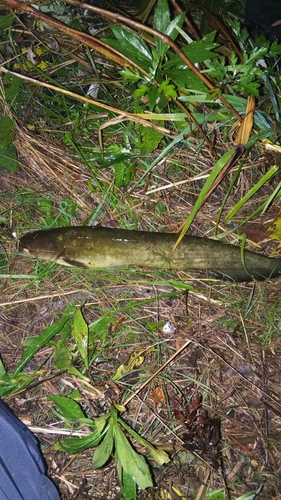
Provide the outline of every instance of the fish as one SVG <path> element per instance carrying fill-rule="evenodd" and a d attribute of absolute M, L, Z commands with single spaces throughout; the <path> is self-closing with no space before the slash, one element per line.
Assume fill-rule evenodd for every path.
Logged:
<path fill-rule="evenodd" d="M 233 280 L 239 282 L 274 278 L 281 275 L 281 259 L 272 258 L 247 250 L 243 250 L 238 246 L 223 243 L 217 240 L 194 236 L 184 236 L 179 244 L 175 247 L 178 238 L 178 234 L 159 232 L 152 232 L 114 228 L 85 226 L 71 226 L 54 228 L 27 233 L 20 238 L 19 251 L 30 257 L 46 261 L 50 261 L 67 266 L 96 270 L 101 269 L 137 267 L 167 269 L 177 271 L 196 271 L 212 277 Z"/>

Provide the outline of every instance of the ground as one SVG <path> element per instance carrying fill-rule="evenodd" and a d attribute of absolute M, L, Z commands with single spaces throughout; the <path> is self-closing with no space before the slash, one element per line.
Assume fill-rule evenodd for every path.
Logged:
<path fill-rule="evenodd" d="M 187 498 L 204 498 L 205 490 L 220 490 L 231 499 L 263 486 L 259 499 L 280 498 L 280 441 L 281 413 L 280 278 L 267 282 L 243 284 L 207 279 L 204 275 L 133 269 L 128 273 L 121 270 L 92 272 L 33 261 L 16 253 L 14 241 L 3 241 L 8 257 L 8 266 L 1 283 L 1 357 L 7 371 L 12 374 L 25 349 L 23 343 L 57 321 L 71 300 L 82 309 L 85 320 L 90 325 L 92 352 L 86 382 L 66 369 L 59 369 L 55 359 L 55 344 L 51 342 L 39 351 L 24 368 L 24 372 L 32 374 L 30 384 L 18 391 L 16 387 L 3 397 L 13 410 L 33 431 L 39 440 L 50 476 L 59 488 L 62 499 L 122 499 L 114 460 L 110 460 L 100 469 L 92 470 L 93 448 L 72 456 L 52 448 L 58 440 L 74 431 L 86 436 L 89 430 L 85 425 L 74 429 L 60 419 L 48 394 L 68 395 L 75 390 L 80 391 L 79 403 L 89 417 L 94 418 L 106 414 L 115 403 L 122 404 L 133 394 L 121 418 L 156 447 L 167 452 L 172 461 L 161 466 L 155 464 L 143 446 L 132 440 L 135 449 L 146 457 L 153 475 L 155 487 L 138 494 L 140 499 L 165 498 L 180 498 L 180 492 Z M 79 203 L 79 211 L 74 223 L 80 223 L 97 205 L 100 194 L 85 194 L 83 190 L 88 177 L 87 171 L 74 164 L 70 165 L 66 156 L 61 165 L 58 154 L 52 171 L 37 168 L 28 152 L 22 153 L 23 167 L 18 174 L 2 173 L 3 210 L 10 210 L 10 225 L 20 237 L 26 230 L 38 228 L 36 221 L 42 208 L 42 197 L 53 196 L 52 213 L 59 212 L 59 201 L 70 195 Z M 142 187 L 135 189 L 130 197 L 120 190 L 120 210 L 123 214 L 133 201 L 139 229 L 153 229 L 174 231 L 187 214 L 194 197 L 185 186 L 147 196 Z M 200 212 L 192 233 L 208 237 L 220 204 L 214 194 Z M 272 246 L 262 231 L 277 215 L 279 207 L 274 204 L 269 215 L 255 220 L 259 251 L 269 252 Z M 70 335 L 68 346 L 75 367 L 81 371 L 82 364 L 74 342 Z M 106 205 L 104 224 L 119 226 L 120 217 Z M 118 379 L 113 377 L 120 366 L 128 367 L 132 353 L 141 360 Z M 155 173 L 164 183 L 169 182 L 171 171 L 169 166 Z M 140 391 L 140 385 L 166 363 L 165 367 Z M 249 174 L 241 179 L 240 189 L 249 182 Z M 201 161 L 207 165 L 211 158 L 206 152 Z M 111 177 L 102 171 L 103 179 Z M 75 190 L 70 190 L 75 177 Z M 25 227 L 27 215 L 30 227 Z"/>

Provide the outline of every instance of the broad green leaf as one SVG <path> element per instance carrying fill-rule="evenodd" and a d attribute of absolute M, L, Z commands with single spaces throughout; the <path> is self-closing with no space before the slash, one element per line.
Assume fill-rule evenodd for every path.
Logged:
<path fill-rule="evenodd" d="M 125 500 L 133 500 L 136 498 L 137 494 L 136 487 L 136 483 L 134 479 L 131 475 L 125 473 L 120 462 L 116 455 L 117 463 L 117 469 L 120 486 L 122 495 L 124 496 Z"/>
<path fill-rule="evenodd" d="M 154 109 L 159 99 L 159 90 L 156 86 L 146 90 L 149 92 L 147 92 L 149 100 L 149 107 L 151 111 Z M 135 92 L 135 96 L 138 97 L 137 92 Z M 139 88 L 138 90 L 140 90 Z"/>
<path fill-rule="evenodd" d="M 0 148 L 0 168 L 3 168 L 11 172 L 16 172 L 20 170 L 19 164 L 17 160 L 17 152 L 16 148 L 14 144 L 10 144 L 4 148 Z"/>
<path fill-rule="evenodd" d="M 53 363 L 55 368 L 62 370 L 67 369 L 71 366 L 72 356 L 67 345 L 68 342 L 71 335 L 71 327 L 69 323 L 66 323 L 63 327 L 60 332 L 61 339 L 57 341 L 52 341 L 49 343 L 53 343 L 56 347 Z"/>
<path fill-rule="evenodd" d="M 104 160 L 101 163 L 99 168 L 101 169 L 110 167 L 127 160 L 130 159 L 131 155 L 129 153 L 125 152 L 120 154 L 121 153 L 117 153 L 114 155 L 111 151 L 105 150 Z"/>
<path fill-rule="evenodd" d="M 100 442 L 103 436 L 103 435 L 96 431 L 85 437 L 79 438 L 80 437 L 67 438 L 60 441 L 53 447 L 57 450 L 64 451 L 70 454 L 75 454 L 83 451 L 90 448 L 96 447 Z"/>
<path fill-rule="evenodd" d="M 176 28 L 181 28 L 182 25 L 184 21 L 185 16 L 185 12 L 182 12 L 182 13 L 175 17 L 169 24 L 165 33 L 168 36 L 174 41 L 178 35 L 179 34 L 179 30 Z"/>
<path fill-rule="evenodd" d="M 19 373 L 22 369 L 32 358 L 41 348 L 48 344 L 48 343 L 56 334 L 60 332 L 63 327 L 69 319 L 73 318 L 76 308 L 73 300 L 66 308 L 63 313 L 62 317 L 59 321 L 43 330 L 43 332 L 32 340 L 29 345 L 26 349 L 22 357 L 15 370 L 15 375 Z"/>
<path fill-rule="evenodd" d="M 192 89 L 192 92 L 196 91 L 197 92 L 208 92 L 207 86 L 189 69 L 176 68 L 165 71 L 170 80 L 178 86 L 183 92 L 188 93 L 189 89 Z"/>
<path fill-rule="evenodd" d="M 89 325 L 89 333 L 91 341 L 92 342 L 99 340 L 103 340 L 107 337 L 109 329 L 109 327 L 113 320 L 113 316 L 109 314 L 105 314 Z"/>
<path fill-rule="evenodd" d="M 132 476 L 137 484 L 141 489 L 145 489 L 153 486 L 153 483 L 149 469 L 144 457 L 139 454 L 134 450 L 122 431 L 121 430 L 118 424 L 116 424 L 113 431 L 114 433 L 115 448 L 123 470 L 126 475 Z"/>
<path fill-rule="evenodd" d="M 66 346 L 59 346 L 56 348 L 55 355 L 53 361 L 53 366 L 59 370 L 63 370 L 68 369 L 71 365 L 72 358 L 71 354 Z"/>
<path fill-rule="evenodd" d="M 223 490 L 215 490 L 211 491 L 208 491 L 207 494 L 207 500 L 226 500 L 226 498 L 224 494 Z"/>
<path fill-rule="evenodd" d="M 93 469 L 97 469 L 101 467 L 107 462 L 111 455 L 113 448 L 113 442 L 114 444 L 113 437 L 112 426 L 109 426 L 108 430 L 103 440 L 96 449 L 93 456 Z"/>
<path fill-rule="evenodd" d="M 135 33 L 127 28 L 123 28 L 119 26 L 111 25 L 110 28 L 117 39 L 103 39 L 104 42 L 116 49 L 122 53 L 145 70 L 148 71 L 152 64 L 153 59 L 150 51 L 146 43 Z"/>
<path fill-rule="evenodd" d="M 116 163 L 113 167 L 115 175 L 115 183 L 118 188 L 128 185 L 131 180 L 136 168 L 133 162 L 125 161 L 124 162 Z"/>
<path fill-rule="evenodd" d="M 183 23 L 185 15 L 184 11 L 171 21 L 169 8 L 167 0 L 159 0 L 157 6 L 155 10 L 153 27 L 158 31 L 168 36 L 173 40 L 175 40 L 179 33 L 177 27 L 181 27 Z M 169 49 L 169 45 L 162 41 L 159 37 L 155 36 L 155 41 L 157 53 L 161 61 Z"/>
<path fill-rule="evenodd" d="M 218 54 L 212 50 L 219 46 L 214 41 L 215 33 L 210 33 L 201 40 L 199 41 L 195 41 L 184 47 L 181 49 L 186 56 L 193 64 L 203 62 L 218 56 Z M 182 60 L 179 55 L 174 55 L 162 66 L 166 69 L 172 68 L 174 66 L 184 69 L 186 66 Z"/>
<path fill-rule="evenodd" d="M 153 446 L 145 439 L 134 431 L 123 419 L 119 418 L 118 417 L 118 422 L 120 422 L 122 426 L 126 429 L 128 433 L 130 433 L 135 440 L 148 449 L 150 454 L 155 462 L 159 465 L 162 465 L 171 461 L 168 455 L 165 451 L 161 450 L 159 450 Z"/>
<path fill-rule="evenodd" d="M 177 97 L 177 93 L 175 89 L 175 86 L 168 81 L 170 80 L 165 80 L 160 84 L 159 89 L 159 91 L 163 92 L 166 96 L 172 97 L 174 99 L 178 98 Z"/>
<path fill-rule="evenodd" d="M 63 417 L 69 420 L 75 420 L 73 421 L 79 420 L 83 420 L 86 418 L 84 413 L 80 406 L 77 402 L 70 398 L 63 396 L 55 395 L 52 394 L 48 395 L 49 399 L 53 401 L 60 410 Z"/>
<path fill-rule="evenodd" d="M 138 70 L 136 69 L 134 72 L 127 68 L 125 68 L 119 72 L 124 79 L 127 79 L 135 83 L 137 82 L 142 78 Z"/>
<path fill-rule="evenodd" d="M 0 148 L 3 149 L 7 147 L 12 142 L 15 137 L 16 133 L 16 128 L 15 124 L 9 117 L 5 116 L 0 119 Z"/>
<path fill-rule="evenodd" d="M 104 415 L 103 415 L 99 417 L 95 418 L 94 423 L 95 427 L 101 434 L 105 427 L 105 426 L 111 415 L 111 413 L 108 414 Z"/>
<path fill-rule="evenodd" d="M 89 365 L 88 362 L 88 326 L 83 316 L 80 308 L 76 310 L 73 320 L 72 334 L 76 342 L 79 351 L 83 360 L 85 366 L 87 369 Z"/>
<path fill-rule="evenodd" d="M 1 14 L 0 19 L 0 33 L 2 34 L 4 30 L 8 28 L 12 25 L 14 17 L 14 15 L 10 15 L 2 16 Z"/>
<path fill-rule="evenodd" d="M 159 0 L 156 7 L 154 17 L 153 27 L 158 31 L 161 33 L 166 33 L 166 31 L 170 23 L 170 13 L 168 4 L 167 0 Z"/>
<path fill-rule="evenodd" d="M 156 7 L 155 11 L 153 27 L 161 33 L 165 34 L 169 25 L 170 21 L 170 14 L 167 0 L 159 0 Z M 155 36 L 155 41 L 157 53 L 160 59 L 162 59 L 169 48 L 161 39 Z"/>
<path fill-rule="evenodd" d="M 141 126 L 141 131 L 143 143 L 142 147 L 142 151 L 145 152 L 153 152 L 158 146 L 160 142 L 163 138 L 163 134 L 162 134 L 158 131 L 149 127 L 145 127 Z"/>

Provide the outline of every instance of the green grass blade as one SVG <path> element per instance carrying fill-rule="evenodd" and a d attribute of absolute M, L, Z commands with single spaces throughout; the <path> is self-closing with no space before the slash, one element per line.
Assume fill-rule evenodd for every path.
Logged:
<path fill-rule="evenodd" d="M 218 160 L 209 176 L 208 177 L 196 201 L 192 210 L 183 227 L 176 244 L 178 244 L 184 236 L 188 230 L 201 207 L 207 194 L 212 186 L 215 180 L 223 168 L 231 158 L 234 152 L 234 148 L 230 148 L 232 149 L 228 151 Z"/>
<path fill-rule="evenodd" d="M 256 183 L 236 205 L 230 211 L 227 215 L 224 221 L 226 223 L 228 223 L 231 219 L 244 205 L 263 185 L 275 175 L 280 167 L 276 165 L 274 165 L 260 180 L 260 181 Z"/>

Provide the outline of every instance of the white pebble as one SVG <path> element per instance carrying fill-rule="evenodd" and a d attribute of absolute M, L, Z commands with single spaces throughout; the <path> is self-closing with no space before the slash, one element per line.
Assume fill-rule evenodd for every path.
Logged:
<path fill-rule="evenodd" d="M 162 329 L 163 333 L 168 334 L 174 334 L 176 331 L 176 327 L 171 322 L 167 322 L 167 324 L 166 322 Z"/>

